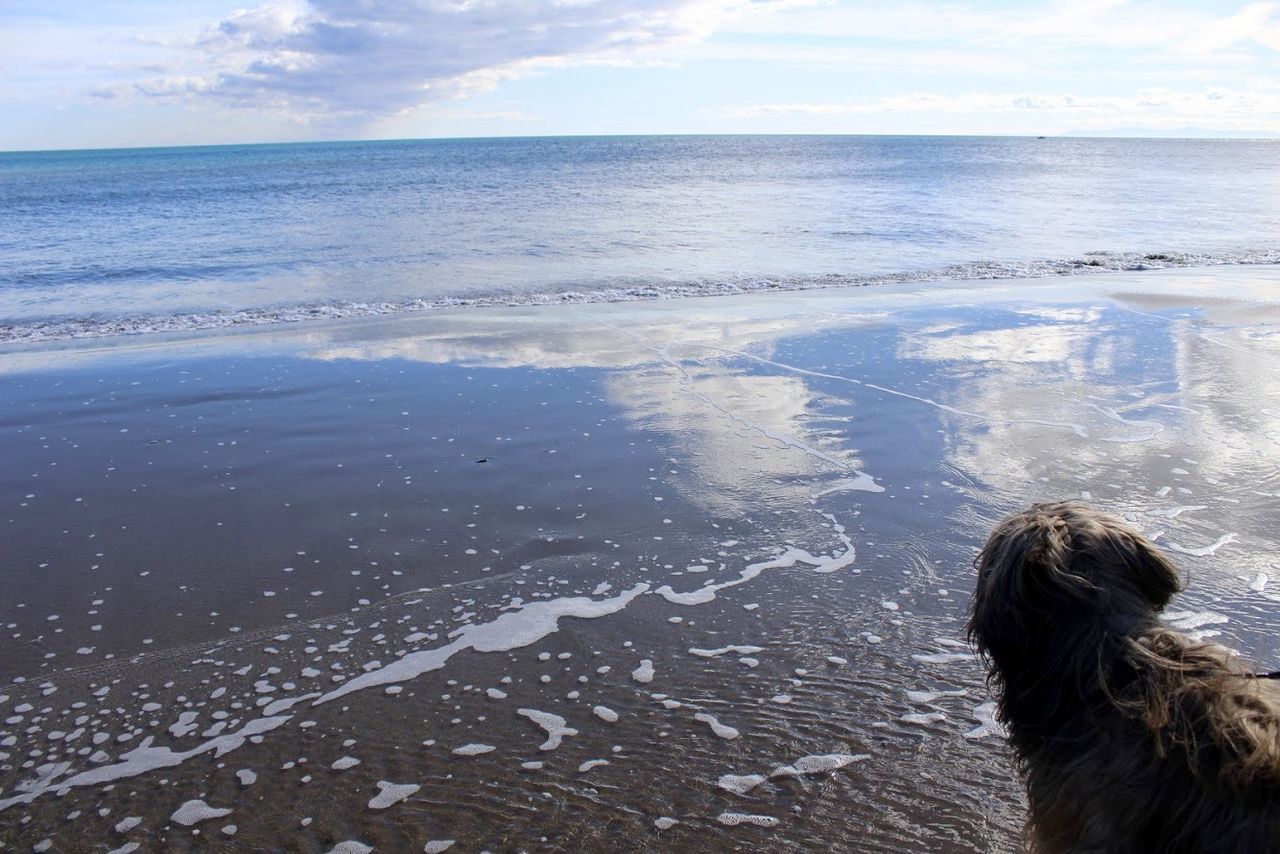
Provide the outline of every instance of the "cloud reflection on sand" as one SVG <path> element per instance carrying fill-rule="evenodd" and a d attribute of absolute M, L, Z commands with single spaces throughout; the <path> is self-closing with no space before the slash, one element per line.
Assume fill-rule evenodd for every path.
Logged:
<path fill-rule="evenodd" d="M 1216 471 L 1241 473 L 1239 488 L 1275 488 L 1269 466 L 1280 440 L 1280 380 L 1268 366 L 1279 348 L 1267 323 L 1277 318 L 1267 284 L 1276 274 L 1268 267 L 1229 277 L 1238 300 L 1219 297 L 1226 276 L 1161 274 L 1159 294 L 1152 296 L 1152 278 L 1122 277 L 1056 291 L 1042 286 L 1021 300 L 1015 287 L 890 294 L 863 290 L 793 299 L 717 300 L 674 308 L 668 305 L 594 306 L 557 319 L 520 313 L 383 340 L 328 341 L 307 354 L 316 359 L 403 359 L 493 367 L 611 370 L 609 397 L 637 425 L 677 436 L 689 450 L 698 491 L 719 510 L 732 513 L 760 479 L 826 475 L 864 464 L 847 439 L 817 428 L 815 415 L 830 399 L 834 386 L 770 360 L 781 344 L 814 333 L 894 328 L 898 339 L 896 358 L 903 364 L 927 364 L 940 388 L 934 396 L 873 384 L 863 388 L 915 398 L 943 424 L 949 464 L 983 480 L 996 503 L 1016 503 L 1066 485 L 1122 505 L 1145 506 L 1189 487 L 1171 484 L 1165 494 L 1146 472 L 1175 450 Z M 776 454 L 769 433 L 792 437 L 820 453 Z M 912 311 L 933 309 L 929 323 L 913 322 Z M 956 303 L 943 320 L 938 309 L 949 297 Z M 733 360 L 735 352 L 756 357 L 749 366 Z M 864 379 L 849 373 L 849 392 Z M 998 320 L 983 320 L 991 311 L 1004 312 Z"/>
<path fill-rule="evenodd" d="M 1268 501 L 1280 496 L 1280 377 L 1275 370 L 1274 332 L 1267 327 L 1270 307 L 1258 305 L 1257 323 L 1242 327 L 1242 304 L 1213 299 L 1204 315 L 1186 298 L 1159 306 L 1178 311 L 1162 315 L 1104 303 L 1066 310 L 1038 308 L 1017 313 L 1046 321 L 1012 328 L 984 329 L 980 323 L 954 324 L 903 339 L 899 356 L 933 362 L 935 372 L 961 374 L 947 400 L 959 409 L 991 416 L 983 425 L 966 424 L 966 417 L 945 416 L 951 463 L 981 481 L 993 514 L 1045 497 L 1082 497 L 1128 516 L 1179 555 L 1179 561 L 1233 587 L 1241 578 L 1255 578 L 1275 564 L 1269 547 Z M 1083 428 L 1078 432 L 1056 431 L 1031 418 L 1069 421 Z"/>
<path fill-rule="evenodd" d="M 882 322 L 887 314 L 862 312 L 759 316 L 728 316 L 709 305 L 680 316 L 679 322 L 626 323 L 619 312 L 613 319 L 620 325 L 600 326 L 578 322 L 561 329 L 542 323 L 520 323 L 475 330 L 371 342 L 349 342 L 310 351 L 308 356 L 325 361 L 397 359 L 492 368 L 599 369 L 611 372 L 604 383 L 608 398 L 636 427 L 670 436 L 687 454 L 682 492 L 717 514 L 742 514 L 759 499 L 761 481 L 775 491 L 793 485 L 792 499 L 803 503 L 818 490 L 812 479 L 859 475 L 862 463 L 839 436 L 820 435 L 811 425 L 815 393 L 801 377 L 747 371 L 726 359 L 725 351 L 771 352 L 779 340 L 804 332 L 865 327 Z"/>

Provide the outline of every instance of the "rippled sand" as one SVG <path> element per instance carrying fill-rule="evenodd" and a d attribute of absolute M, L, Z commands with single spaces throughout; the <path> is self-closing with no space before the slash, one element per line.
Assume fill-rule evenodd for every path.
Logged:
<path fill-rule="evenodd" d="M 225 844 L 295 850 L 544 850 L 657 849 L 1016 850 L 1024 803 L 976 661 L 962 640 L 975 551 L 996 518 L 1033 500 L 1078 496 L 1128 517 L 1171 551 L 1192 580 L 1169 620 L 1275 668 L 1280 560 L 1274 529 L 1280 474 L 1280 380 L 1276 267 L 1118 275 L 1084 281 L 920 286 L 607 306 L 504 309 L 183 338 L 153 337 L 0 352 L 4 601 L 0 603 L 0 839 L 17 850 L 203 849 Z"/>

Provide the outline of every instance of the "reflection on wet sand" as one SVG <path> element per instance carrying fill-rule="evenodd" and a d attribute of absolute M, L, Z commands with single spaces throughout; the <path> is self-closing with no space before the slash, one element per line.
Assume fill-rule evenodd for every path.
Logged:
<path fill-rule="evenodd" d="M 340 344 L 308 352 L 309 357 L 326 361 L 403 359 L 422 362 L 504 368 L 529 367 L 541 370 L 602 369 L 609 372 L 604 382 L 605 394 L 639 430 L 665 434 L 680 444 L 687 473 L 681 480 L 686 497 L 721 515 L 742 514 L 758 499 L 760 481 L 768 482 L 771 490 L 792 490 L 787 503 L 802 502 L 813 490 L 808 480 L 833 473 L 867 478 L 867 489 L 878 489 L 860 469 L 857 457 L 845 446 L 846 435 L 815 435 L 808 423 L 814 395 L 800 377 L 745 373 L 719 356 L 722 351 L 750 350 L 768 353 L 777 341 L 806 330 L 850 331 L 883 321 L 884 312 L 802 313 L 760 318 L 743 311 L 727 315 L 705 302 L 675 322 L 629 323 L 619 314 L 597 326 L 589 319 L 571 324 L 571 331 L 545 328 L 542 324 L 514 324 L 498 332 L 487 329 L 473 336 L 447 329 L 438 335 L 368 343 Z"/>

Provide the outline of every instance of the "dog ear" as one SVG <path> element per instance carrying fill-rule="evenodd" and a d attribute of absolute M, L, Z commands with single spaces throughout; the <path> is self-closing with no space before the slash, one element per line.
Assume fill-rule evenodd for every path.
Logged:
<path fill-rule="evenodd" d="M 1177 569 L 1166 555 L 1152 542 L 1140 534 L 1125 528 L 1113 528 L 1109 533 L 1112 547 L 1123 565 L 1129 569 L 1139 594 L 1156 610 L 1162 610 L 1173 595 L 1182 589 L 1182 581 Z"/>
<path fill-rule="evenodd" d="M 1008 518 L 998 525 L 975 561 L 978 577 L 968 630 L 970 639 L 980 652 L 998 659 L 1012 655 L 1036 638 L 1050 622 L 1093 601 L 1099 591 L 1089 579 L 1073 570 L 1070 564 L 1070 528 L 1061 515 L 1037 508 Z"/>

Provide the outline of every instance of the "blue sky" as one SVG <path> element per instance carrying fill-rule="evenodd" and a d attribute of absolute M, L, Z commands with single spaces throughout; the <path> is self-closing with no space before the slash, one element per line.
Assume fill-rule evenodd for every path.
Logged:
<path fill-rule="evenodd" d="M 1062 0 L 1058 2 L 850 2 L 825 0 L 281 0 L 248 7 L 212 0 L 172 4 L 150 0 L 102 0 L 89 4 L 4 0 L 0 13 L 0 150 L 402 137 L 702 132 L 1025 134 L 1206 131 L 1232 135 L 1280 135 L 1280 2 L 1146 2 L 1142 0 Z"/>

